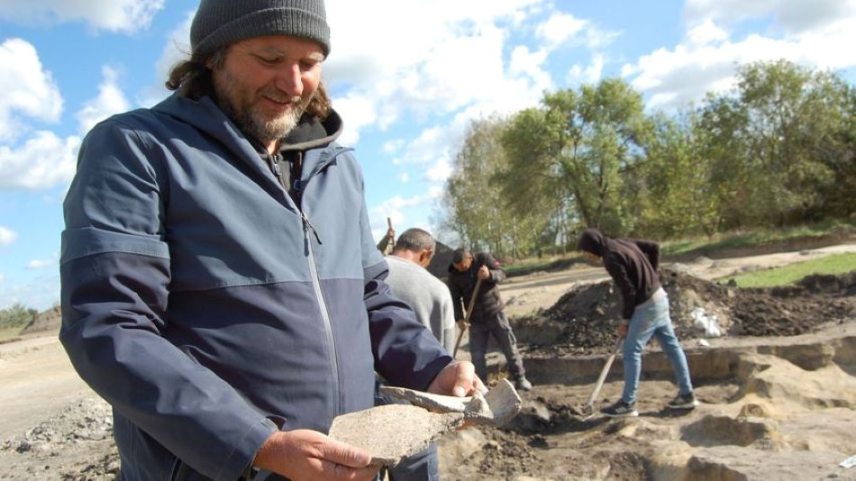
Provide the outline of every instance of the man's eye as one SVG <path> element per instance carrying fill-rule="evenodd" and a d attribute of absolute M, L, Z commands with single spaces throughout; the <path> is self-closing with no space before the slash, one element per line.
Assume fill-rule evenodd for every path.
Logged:
<path fill-rule="evenodd" d="M 278 63 L 279 59 L 278 57 L 272 57 L 256 56 L 257 59 L 261 62 L 265 64 L 272 65 Z"/>

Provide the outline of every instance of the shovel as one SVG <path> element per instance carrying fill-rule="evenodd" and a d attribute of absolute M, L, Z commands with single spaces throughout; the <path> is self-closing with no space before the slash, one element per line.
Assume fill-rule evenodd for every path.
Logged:
<path fill-rule="evenodd" d="M 480 287 L 482 283 L 482 279 L 478 278 L 467 309 L 464 320 L 464 326 L 462 327 L 457 339 L 456 342 L 453 353 L 453 358 L 455 358 L 458 350 L 461 343 L 462 339 L 465 329 L 468 324 L 473 311 L 476 298 L 479 292 Z"/>
<path fill-rule="evenodd" d="M 582 420 L 586 420 L 594 416 L 594 403 L 602 387 L 614 360 L 621 348 L 624 337 L 619 337 L 616 342 L 611 354 L 608 358 L 599 376 L 592 392 L 585 403 L 580 409 L 580 415 Z"/>

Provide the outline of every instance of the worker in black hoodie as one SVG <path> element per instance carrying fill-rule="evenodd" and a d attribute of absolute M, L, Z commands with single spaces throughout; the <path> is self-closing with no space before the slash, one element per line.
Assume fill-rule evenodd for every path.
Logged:
<path fill-rule="evenodd" d="M 660 284 L 657 270 L 659 262 L 659 246 L 654 241 L 642 240 L 609 238 L 595 228 L 585 229 L 579 240 L 578 248 L 592 261 L 601 261 L 620 291 L 623 299 L 623 319 L 618 328 L 618 335 L 625 337 L 623 348 L 624 378 L 625 382 L 622 397 L 615 403 L 601 410 L 603 414 L 612 417 L 638 416 L 635 404 L 641 369 L 641 353 L 652 336 L 656 338 L 673 366 L 680 393 L 667 405 L 672 409 L 693 409 L 697 404 L 693 391 L 685 354 L 674 332 L 670 316 L 668 296 Z"/>

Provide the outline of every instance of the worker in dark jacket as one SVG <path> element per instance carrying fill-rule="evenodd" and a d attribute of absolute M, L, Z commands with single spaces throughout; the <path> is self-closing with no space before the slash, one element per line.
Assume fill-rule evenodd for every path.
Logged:
<path fill-rule="evenodd" d="M 526 378 L 522 359 L 516 345 L 516 339 L 503 309 L 504 305 L 497 284 L 506 279 L 506 274 L 496 259 L 487 253 L 478 253 L 474 256 L 469 250 L 461 248 L 454 251 L 447 282 L 452 296 L 456 319 L 461 329 L 468 329 L 470 352 L 479 379 L 487 379 L 486 353 L 490 335 L 495 339 L 506 359 L 511 377 L 517 389 L 525 391 L 531 390 L 532 385 Z M 464 321 L 465 316 L 463 306 L 469 306 L 479 279 L 481 283 L 476 294 L 468 327 Z"/>
<path fill-rule="evenodd" d="M 125 481 L 347 480 L 368 481 L 378 473 L 369 453 L 326 436 L 334 417 L 374 406 L 375 371 L 393 385 L 463 397 L 481 387 L 471 363 L 454 361 L 405 303 L 392 296 L 385 281 L 388 266 L 374 245 L 369 226 L 361 169 L 351 150 L 336 143 L 343 126 L 321 85 L 321 65 L 331 48 L 323 0 L 202 0 L 191 25 L 191 57 L 173 68 L 167 86 L 176 92 L 154 107 L 119 114 L 92 128 L 80 147 L 77 172 L 65 199 L 61 262 L 62 343 L 79 375 L 113 407 L 113 432 L 121 461 L 119 478 Z"/>
<path fill-rule="evenodd" d="M 579 240 L 578 248 L 593 261 L 602 262 L 621 294 L 623 302 L 622 320 L 618 328 L 618 335 L 625 337 L 623 346 L 624 386 L 622 397 L 615 403 L 600 411 L 610 417 L 639 416 L 635 407 L 637 390 L 641 371 L 641 353 L 652 336 L 656 337 L 674 368 L 679 391 L 678 395 L 668 403 L 668 407 L 674 409 L 693 409 L 697 403 L 694 395 L 685 354 L 674 332 L 671 320 L 668 297 L 660 283 L 657 269 L 659 264 L 659 247 L 654 241 L 608 238 L 595 228 L 585 229 Z"/>

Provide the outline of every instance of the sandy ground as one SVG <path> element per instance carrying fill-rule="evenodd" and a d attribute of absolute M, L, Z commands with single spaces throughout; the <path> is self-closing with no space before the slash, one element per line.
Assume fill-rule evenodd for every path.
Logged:
<path fill-rule="evenodd" d="M 836 464 L 856 452 L 856 344 L 847 340 L 856 338 L 852 323 L 824 333 L 790 339 L 799 347 L 771 348 L 777 338 L 754 342 L 717 340 L 712 349 L 723 350 L 706 362 L 732 369 L 719 380 L 704 381 L 697 389 L 703 405 L 690 415 L 673 417 L 660 408 L 675 392 L 668 380 L 645 380 L 640 389 L 642 418 L 612 422 L 601 418 L 584 422 L 573 416 L 574 408 L 588 396 L 591 382 L 571 382 L 549 373 L 555 369 L 530 370 L 537 387 L 525 396 L 526 410 L 509 430 L 466 429 L 441 439 L 441 464 L 445 481 L 504 479 L 518 481 L 594 479 L 657 480 L 856 479 L 856 468 L 845 470 Z M 111 448 L 109 410 L 74 373 L 55 335 L 35 335 L 0 345 L 0 480 L 113 480 L 118 464 Z M 509 279 L 502 287 L 509 315 L 515 316 L 550 307 L 574 285 L 604 279 L 603 268 L 579 267 Z M 679 267 L 709 280 L 736 272 L 772 267 L 833 253 L 856 251 L 854 244 L 805 251 L 711 261 L 703 258 Z M 806 370 L 778 352 L 803 352 L 804 358 L 827 360 Z M 601 394 L 603 401 L 614 400 L 621 389 L 620 378 L 610 377 Z M 580 370 L 579 361 L 600 367 L 602 360 L 550 359 L 544 362 Z M 459 357 L 466 357 L 466 342 Z"/>

